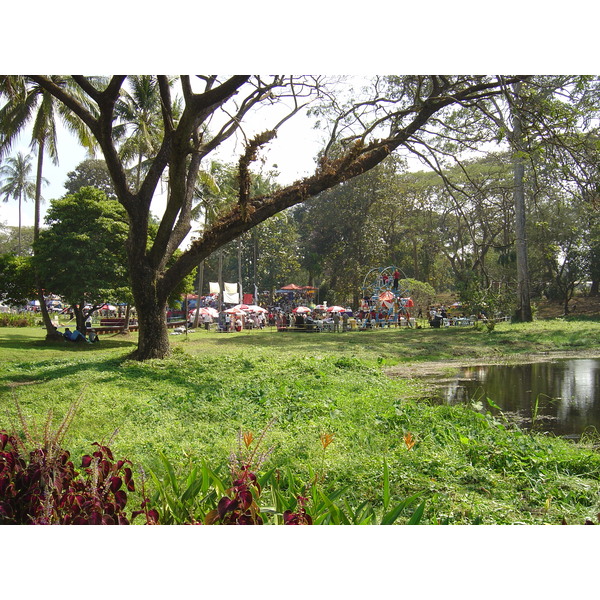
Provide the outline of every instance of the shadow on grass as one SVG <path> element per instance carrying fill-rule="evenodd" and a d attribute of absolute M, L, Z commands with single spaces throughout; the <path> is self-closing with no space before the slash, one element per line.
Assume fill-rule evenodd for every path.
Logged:
<path fill-rule="evenodd" d="M 98 344 L 74 343 L 63 340 L 49 341 L 39 338 L 39 334 L 29 336 L 21 332 L 7 333 L 3 331 L 0 340 L 0 349 L 5 355 L 12 350 L 17 350 L 21 353 L 15 355 L 9 368 L 0 375 L 0 386 L 5 387 L 54 380 L 65 376 L 81 374 L 90 371 L 104 372 L 113 370 L 126 360 L 127 355 L 137 346 L 135 340 L 115 337 L 102 339 Z M 80 356 L 83 360 L 76 363 L 60 364 Z M 35 362 L 31 362 L 30 353 L 35 353 L 36 358 Z M 98 359 L 94 361 L 93 354 L 98 355 Z M 28 368 L 20 371 L 26 364 Z M 112 352 L 108 357 L 105 352 Z"/>
<path fill-rule="evenodd" d="M 39 335 L 28 335 L 29 332 L 11 331 L 4 330 L 0 338 L 0 350 L 5 349 L 10 349 L 27 350 L 28 348 L 38 351 L 52 351 L 63 350 L 66 352 L 88 352 L 97 350 L 135 347 L 137 344 L 135 340 L 130 337 L 117 334 L 109 336 L 103 336 L 98 344 L 89 344 L 86 342 L 69 342 L 63 339 L 54 341 L 47 340 L 44 338 L 40 339 Z"/>
<path fill-rule="evenodd" d="M 129 359 L 130 353 L 137 345 L 135 341 L 116 338 L 112 340 L 103 339 L 99 344 L 77 344 L 65 342 L 46 342 L 42 340 L 25 340 L 18 345 L 19 349 L 29 349 L 37 354 L 37 359 L 33 362 L 24 355 L 22 359 L 16 358 L 5 371 L 0 373 L 0 389 L 5 390 L 25 385 L 46 384 L 58 381 L 65 378 L 82 382 L 89 382 L 93 385 L 105 383 L 123 387 L 131 387 L 137 380 L 162 382 L 167 379 L 181 390 L 198 390 L 199 382 L 189 375 L 201 372 L 205 368 L 188 355 L 176 356 L 162 360 L 140 362 Z M 16 341 L 0 341 L 0 349 L 15 347 Z M 42 352 L 45 350 L 54 350 L 52 354 Z"/>

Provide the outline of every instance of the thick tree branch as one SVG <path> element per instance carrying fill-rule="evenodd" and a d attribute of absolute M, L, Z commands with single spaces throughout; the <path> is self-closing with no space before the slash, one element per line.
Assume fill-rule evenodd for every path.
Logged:
<path fill-rule="evenodd" d="M 96 136 L 98 132 L 98 123 L 93 114 L 89 111 L 68 92 L 49 78 L 44 76 L 29 75 L 27 77 L 49 92 L 82 120 Z"/>

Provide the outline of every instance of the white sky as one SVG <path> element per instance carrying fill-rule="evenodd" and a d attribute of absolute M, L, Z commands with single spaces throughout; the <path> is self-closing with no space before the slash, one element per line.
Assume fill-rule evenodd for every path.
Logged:
<path fill-rule="evenodd" d="M 323 133 L 313 129 L 307 119 L 302 115 L 297 115 L 284 124 L 268 149 L 259 154 L 259 158 L 266 157 L 265 170 L 269 170 L 273 164 L 277 164 L 280 175 L 278 179 L 282 184 L 290 183 L 304 176 L 312 174 L 315 165 L 314 158 L 320 146 L 319 140 Z M 65 193 L 64 184 L 68 173 L 76 168 L 78 164 L 87 158 L 86 151 L 79 145 L 71 134 L 59 125 L 58 142 L 59 166 L 54 166 L 46 154 L 44 161 L 44 176 L 50 183 L 42 188 L 42 195 L 45 201 L 42 207 L 42 221 L 50 200 L 62 197 Z M 0 202 L 0 222 L 14 226 L 18 226 L 18 201 L 11 200 L 7 202 Z M 210 155 L 209 159 L 218 157 L 224 162 L 235 162 L 243 149 L 240 143 L 228 142 L 226 146 L 227 150 L 219 155 Z M 28 201 L 22 205 L 22 226 L 33 226 L 34 216 L 34 201 Z M 29 143 L 31 134 L 24 133 L 10 155 L 15 156 L 17 152 L 30 153 Z M 158 196 L 153 204 L 152 212 L 161 217 L 165 205 Z M 37 157 L 32 153 L 34 175 Z M 100 154 L 96 158 L 103 158 Z"/>

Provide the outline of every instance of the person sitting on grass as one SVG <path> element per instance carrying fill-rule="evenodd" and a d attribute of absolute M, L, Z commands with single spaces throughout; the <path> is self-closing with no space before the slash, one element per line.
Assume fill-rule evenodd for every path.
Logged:
<path fill-rule="evenodd" d="M 85 337 L 81 332 L 76 329 L 72 332 L 69 328 L 65 328 L 65 333 L 64 331 L 63 337 L 68 341 L 76 342 L 87 341 Z"/>
<path fill-rule="evenodd" d="M 88 339 L 90 343 L 94 343 L 99 342 L 99 337 L 97 333 L 96 333 L 94 329 L 92 329 L 89 334 L 88 337 Z"/>

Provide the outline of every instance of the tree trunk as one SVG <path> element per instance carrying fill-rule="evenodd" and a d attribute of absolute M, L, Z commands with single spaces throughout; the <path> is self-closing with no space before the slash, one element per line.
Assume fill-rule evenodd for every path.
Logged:
<path fill-rule="evenodd" d="M 170 354 L 170 348 L 166 324 L 166 303 L 160 304 L 155 304 L 148 302 L 145 306 L 141 305 L 136 300 L 136 306 L 138 313 L 139 335 L 137 350 L 129 357 L 137 360 L 160 359 L 164 358 Z"/>
<path fill-rule="evenodd" d="M 523 136 L 521 118 L 518 111 L 512 106 L 513 132 L 512 136 L 514 188 L 515 230 L 516 258 L 518 289 L 518 293 L 516 317 L 520 322 L 529 322 L 533 321 L 530 299 L 530 286 L 527 253 L 526 222 L 524 180 Z M 514 89 L 517 98 L 521 85 L 517 84 Z"/>
<path fill-rule="evenodd" d="M 517 320 L 524 322 L 529 322 L 533 320 L 532 316 L 530 300 L 530 288 L 528 263 L 527 254 L 527 243 L 525 229 L 525 208 L 523 179 L 524 175 L 524 167 L 522 158 L 517 157 L 515 161 L 514 177 L 515 185 L 514 199 L 515 205 L 515 230 L 516 258 L 518 289 L 518 297 Z"/>
<path fill-rule="evenodd" d="M 238 239 L 238 284 L 239 302 L 240 304 L 244 302 L 243 297 L 242 274 L 242 239 L 240 236 Z"/>
<path fill-rule="evenodd" d="M 131 305 L 127 302 L 125 313 L 124 321 L 125 321 L 123 329 L 121 331 L 122 334 L 128 334 L 129 332 L 130 311 Z"/>
<path fill-rule="evenodd" d="M 219 249 L 218 262 L 218 271 L 219 295 L 218 309 L 220 313 L 223 306 L 223 249 Z"/>
<path fill-rule="evenodd" d="M 419 259 L 418 248 L 418 242 L 416 238 L 413 238 L 413 266 L 414 278 L 418 280 L 420 279 Z"/>
<path fill-rule="evenodd" d="M 564 316 L 566 316 L 570 313 L 569 306 L 569 302 L 571 298 L 571 295 L 568 290 L 567 290 L 564 295 L 563 303 L 564 311 Z"/>
<path fill-rule="evenodd" d="M 34 203 L 34 230 L 33 234 L 34 244 L 34 256 L 35 254 L 35 244 L 39 237 L 40 221 L 41 190 L 43 167 L 44 143 L 43 141 L 38 144 L 38 154 L 36 180 L 36 185 Z M 44 286 L 36 270 L 35 275 L 37 298 L 40 303 L 40 309 L 44 326 L 46 329 L 46 341 L 52 341 L 63 338 L 53 324 L 46 305 L 44 294 Z"/>
<path fill-rule="evenodd" d="M 19 196 L 18 207 L 18 247 L 17 252 L 18 256 L 21 256 L 21 232 L 22 222 L 21 224 L 22 218 L 22 198 L 20 194 Z"/>
<path fill-rule="evenodd" d="M 137 313 L 139 330 L 138 347 L 129 357 L 141 361 L 151 359 L 161 359 L 167 357 L 170 353 L 166 316 L 167 298 L 158 295 L 158 285 L 152 269 L 143 263 L 142 259 L 135 270 L 131 262 L 132 258 L 130 255 L 130 271 L 136 275 L 132 277 L 132 290 Z"/>
<path fill-rule="evenodd" d="M 257 278 L 257 265 L 258 245 L 258 241 L 256 233 L 256 230 L 252 230 L 253 252 L 253 273 L 254 295 L 254 303 L 258 305 L 259 303 L 258 293 Z"/>
<path fill-rule="evenodd" d="M 193 328 L 196 329 L 199 327 L 199 305 L 200 297 L 202 293 L 203 285 L 204 261 L 202 261 L 198 267 L 197 286 L 197 294 L 196 311 L 193 324 Z"/>
<path fill-rule="evenodd" d="M 44 291 L 38 276 L 36 275 L 37 298 L 40 303 L 40 309 L 44 326 L 46 329 L 46 340 L 49 341 L 57 340 L 62 338 L 62 334 L 59 333 L 53 324 L 45 302 Z"/>
<path fill-rule="evenodd" d="M 72 305 L 73 311 L 75 316 L 76 324 L 76 329 L 81 332 L 85 337 L 86 333 L 86 328 L 85 324 L 86 320 L 84 313 L 84 304 L 80 303 L 81 304 Z"/>

